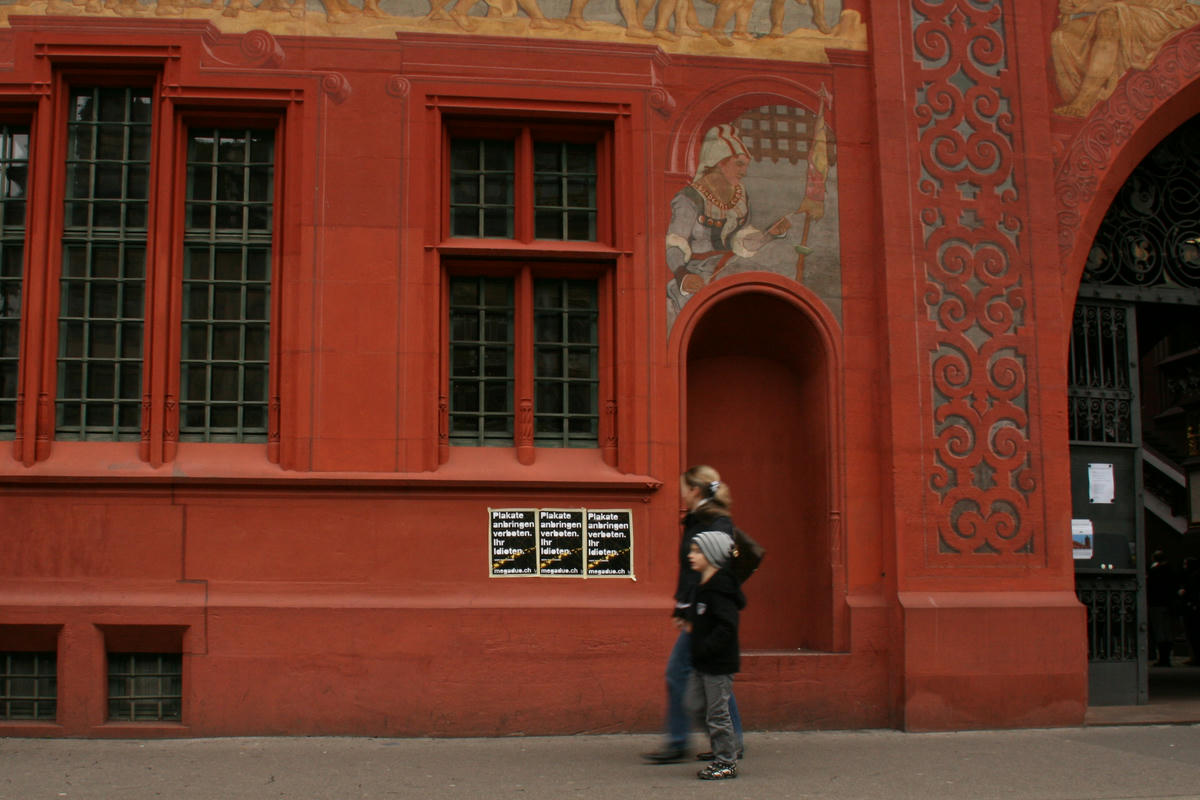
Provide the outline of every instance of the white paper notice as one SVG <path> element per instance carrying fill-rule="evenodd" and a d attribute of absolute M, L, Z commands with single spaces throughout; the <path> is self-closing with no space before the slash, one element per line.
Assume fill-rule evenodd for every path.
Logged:
<path fill-rule="evenodd" d="M 1094 504 L 1110 504 L 1114 502 L 1114 484 L 1113 465 L 1102 463 L 1089 463 L 1088 468 L 1089 492 L 1090 502 Z"/>
<path fill-rule="evenodd" d="M 1093 557 L 1093 528 L 1092 521 L 1088 519 L 1072 519 L 1071 526 L 1074 558 L 1086 560 Z"/>

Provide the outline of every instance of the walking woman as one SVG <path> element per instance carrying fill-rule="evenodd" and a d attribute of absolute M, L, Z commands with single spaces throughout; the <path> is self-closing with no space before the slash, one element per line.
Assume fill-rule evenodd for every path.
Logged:
<path fill-rule="evenodd" d="M 687 610 L 700 576 L 691 567 L 688 557 L 693 536 L 703 531 L 721 531 L 733 537 L 734 528 L 731 513 L 732 499 L 730 487 L 722 481 L 718 472 L 710 466 L 696 465 L 684 472 L 680 480 L 681 497 L 688 511 L 681 524 L 683 529 L 678 552 L 679 569 L 672 622 L 679 633 L 667 663 L 666 680 L 668 698 L 665 741 L 659 749 L 643 755 L 648 762 L 663 764 L 678 762 L 688 757 L 687 744 L 692 719 L 685 705 L 686 690 L 692 672 L 690 635 L 684 627 Z M 737 741 L 738 758 L 744 751 L 742 725 L 735 699 L 731 696 L 729 706 Z M 697 759 L 710 760 L 712 753 L 699 753 Z"/>

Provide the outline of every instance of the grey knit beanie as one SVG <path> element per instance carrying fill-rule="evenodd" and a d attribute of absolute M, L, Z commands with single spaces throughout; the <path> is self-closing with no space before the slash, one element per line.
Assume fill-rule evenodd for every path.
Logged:
<path fill-rule="evenodd" d="M 692 540 L 698 546 L 708 562 L 713 566 L 719 569 L 728 565 L 734 544 L 732 537 L 721 531 L 704 531 L 695 535 Z"/>

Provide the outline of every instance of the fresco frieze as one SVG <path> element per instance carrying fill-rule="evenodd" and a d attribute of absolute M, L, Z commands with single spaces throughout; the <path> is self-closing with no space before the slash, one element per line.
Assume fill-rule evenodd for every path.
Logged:
<path fill-rule="evenodd" d="M 0 4 L 0 24 L 6 24 L 10 15 L 80 15 L 84 16 L 207 19 L 225 33 L 265 30 L 274 35 L 389 38 L 402 31 L 621 42 L 638 41 L 656 44 L 668 52 L 825 62 L 827 49 L 866 50 L 866 30 L 858 11 L 842 9 L 840 0 L 352 0 L 17 0 Z"/>
<path fill-rule="evenodd" d="M 813 290 L 840 316 L 840 262 L 838 230 L 836 144 L 826 113 L 830 98 L 823 86 L 818 110 L 788 105 L 770 105 L 746 111 L 730 122 L 711 126 L 704 134 L 691 181 L 674 193 L 665 244 L 665 261 L 670 274 L 667 287 L 667 310 L 669 327 L 689 300 L 711 283 L 744 272 L 766 271 L 791 278 Z"/>

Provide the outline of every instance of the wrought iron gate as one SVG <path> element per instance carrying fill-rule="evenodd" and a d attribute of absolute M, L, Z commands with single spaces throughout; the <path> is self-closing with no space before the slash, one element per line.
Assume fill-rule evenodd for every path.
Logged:
<path fill-rule="evenodd" d="M 1144 566 L 1138 556 L 1143 550 L 1141 427 L 1139 409 L 1135 306 L 1111 300 L 1085 299 L 1082 294 L 1075 308 L 1069 359 L 1069 411 L 1073 518 L 1091 520 L 1093 527 L 1093 556 L 1076 562 L 1076 592 L 1087 611 L 1090 704 L 1143 704 L 1147 699 L 1147 658 Z M 1111 470 L 1114 489 L 1111 501 L 1095 502 L 1091 490 L 1093 465 L 1107 465 Z"/>

